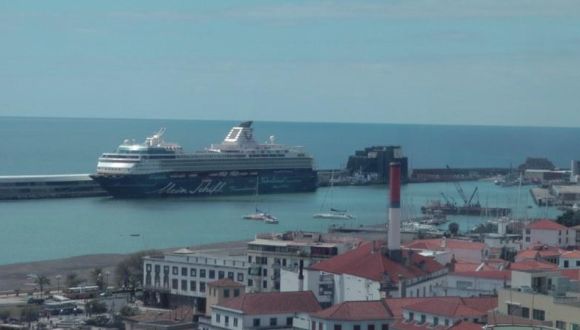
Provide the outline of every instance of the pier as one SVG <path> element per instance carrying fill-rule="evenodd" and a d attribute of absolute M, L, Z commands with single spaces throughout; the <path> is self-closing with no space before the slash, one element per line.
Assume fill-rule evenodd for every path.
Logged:
<path fill-rule="evenodd" d="M 64 198 L 87 197 L 106 196 L 107 194 L 99 185 L 90 178 L 89 174 L 64 174 L 60 175 L 32 175 L 10 176 L 0 176 L 0 200 L 38 199 L 49 198 Z"/>

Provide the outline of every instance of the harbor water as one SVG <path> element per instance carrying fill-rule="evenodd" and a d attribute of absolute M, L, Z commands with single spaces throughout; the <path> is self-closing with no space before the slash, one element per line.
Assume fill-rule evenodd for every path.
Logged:
<path fill-rule="evenodd" d="M 311 230 L 326 231 L 330 224 L 342 223 L 348 227 L 385 223 L 388 204 L 386 187 L 378 186 L 320 188 L 316 193 L 206 198 L 186 198 L 147 200 L 119 200 L 105 197 L 74 199 L 0 201 L 0 264 L 52 259 L 85 254 L 130 252 L 139 250 L 172 247 L 252 238 L 259 231 Z M 319 168 L 337 168 L 343 166 L 354 151 L 372 145 L 402 145 L 412 167 L 467 167 L 516 166 L 528 156 L 546 156 L 562 167 L 568 166 L 570 160 L 580 158 L 572 141 L 580 141 L 580 128 L 522 128 L 369 124 L 293 123 L 255 122 L 255 136 L 263 141 L 273 134 L 280 143 L 305 146 L 315 157 Z M 160 127 L 167 127 L 166 140 L 181 143 L 186 150 L 192 151 L 220 141 L 234 122 L 214 121 L 0 118 L 0 175 L 79 173 L 94 173 L 97 158 L 102 152 L 111 151 L 126 138 L 142 139 Z M 517 213 L 520 218 L 558 215 L 557 210 L 538 208 L 533 204 L 527 187 L 498 187 L 489 182 L 463 182 L 464 191 L 471 192 L 478 185 L 481 205 L 518 207 Z M 440 192 L 456 196 L 454 185 L 445 183 L 409 184 L 403 188 L 403 213 L 408 217 L 418 216 L 420 206 L 440 196 Z M 324 206 L 349 210 L 357 219 L 346 222 L 313 219 L 312 215 Z M 278 217 L 281 224 L 273 225 L 241 219 L 243 215 L 253 212 L 257 205 Z M 478 217 L 452 217 L 451 221 L 459 223 L 462 231 L 486 220 Z"/>

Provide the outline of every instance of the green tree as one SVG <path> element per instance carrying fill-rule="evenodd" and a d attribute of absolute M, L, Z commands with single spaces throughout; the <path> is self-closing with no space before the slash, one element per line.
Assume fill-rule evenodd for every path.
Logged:
<path fill-rule="evenodd" d="M 143 256 L 159 255 L 161 253 L 159 251 L 151 250 L 149 251 L 143 251 L 135 253 L 130 255 L 119 263 L 116 267 L 115 272 L 117 282 L 119 286 L 134 290 L 142 286 L 143 270 Z"/>
<path fill-rule="evenodd" d="M 451 236 L 456 236 L 458 233 L 459 229 L 459 225 L 457 223 L 453 222 L 448 225 L 448 231 L 453 235 Z"/>
<path fill-rule="evenodd" d="M 80 285 L 84 280 L 85 279 L 80 278 L 77 273 L 70 273 L 66 275 L 65 284 L 66 287 L 76 287 Z"/>
<path fill-rule="evenodd" d="M 90 314 L 99 314 L 106 313 L 108 309 L 106 304 L 96 299 L 90 301 L 85 305 L 86 307 L 86 312 Z"/>
<path fill-rule="evenodd" d="M 98 286 L 100 290 L 103 290 L 105 286 L 104 272 L 103 272 L 102 268 L 98 267 L 97 267 L 93 269 L 91 273 L 91 278 L 94 283 Z"/>
<path fill-rule="evenodd" d="M 124 317 L 134 316 L 138 314 L 139 311 L 137 307 L 135 307 L 128 305 L 126 305 L 122 307 L 120 311 L 120 315 Z"/>
<path fill-rule="evenodd" d="M 37 275 L 35 278 L 35 283 L 39 286 L 41 298 L 43 297 L 44 293 L 44 288 L 49 285 L 50 285 L 50 280 L 47 276 L 40 274 L 42 275 Z"/>
<path fill-rule="evenodd" d="M 574 212 L 573 210 L 569 210 L 560 215 L 556 220 L 556 222 L 564 226 L 569 227 L 573 227 L 579 225 L 580 225 L 580 212 Z"/>

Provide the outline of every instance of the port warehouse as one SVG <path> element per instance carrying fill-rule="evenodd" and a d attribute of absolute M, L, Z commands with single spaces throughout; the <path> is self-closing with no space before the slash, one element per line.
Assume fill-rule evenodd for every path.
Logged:
<path fill-rule="evenodd" d="M 0 199 L 6 200 L 23 199 L 54 198 L 87 197 L 104 196 L 108 194 L 95 182 L 89 176 L 89 174 L 66 174 L 64 175 L 33 175 L 11 176 L 0 176 Z"/>

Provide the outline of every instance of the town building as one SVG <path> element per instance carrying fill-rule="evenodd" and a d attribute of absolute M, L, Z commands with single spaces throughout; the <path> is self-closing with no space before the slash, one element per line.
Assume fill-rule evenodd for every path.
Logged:
<path fill-rule="evenodd" d="M 551 185 L 550 190 L 551 194 L 555 196 L 560 204 L 565 205 L 572 205 L 575 203 L 580 202 L 580 185 Z"/>
<path fill-rule="evenodd" d="M 359 247 L 335 257 L 320 262 L 304 269 L 302 274 L 303 280 L 300 279 L 300 274 L 292 270 L 283 270 L 282 275 L 283 280 L 282 291 L 290 291 L 303 289 L 313 291 L 323 306 L 328 306 L 347 301 L 368 300 L 378 300 L 385 297 L 428 297 L 433 295 L 433 287 L 444 283 L 445 275 L 449 272 L 447 268 L 430 258 L 424 257 L 411 250 L 402 250 L 400 261 L 389 257 L 382 242 L 373 242 L 362 243 Z"/>
<path fill-rule="evenodd" d="M 401 165 L 401 177 L 404 182 L 408 180 L 408 159 L 404 155 L 401 146 L 373 146 L 364 149 L 355 151 L 355 154 L 349 157 L 346 167 L 351 175 L 358 173 L 366 175 L 376 176 L 380 182 L 387 183 L 390 179 L 389 163 L 396 162 Z"/>
<path fill-rule="evenodd" d="M 529 320 L 544 321 L 550 322 L 551 326 L 564 330 L 573 330 L 580 329 L 580 289 L 578 281 L 571 281 L 556 271 L 549 271 L 533 269 L 512 272 L 512 288 L 501 289 L 498 293 L 498 311 L 503 315 L 518 317 Z"/>
<path fill-rule="evenodd" d="M 373 301 L 350 301 L 337 304 L 315 313 L 307 314 L 301 314 L 295 317 L 295 328 L 306 330 L 352 330 L 356 329 L 361 330 L 373 329 L 378 330 L 388 330 L 393 321 L 393 316 L 384 300 L 377 300 Z"/>
<path fill-rule="evenodd" d="M 545 245 L 565 248 L 569 246 L 574 246 L 576 241 L 576 231 L 559 224 L 554 221 L 546 219 L 542 219 L 531 223 L 526 226 L 523 231 L 523 246 L 525 250 L 532 246 L 539 245 Z"/>
<path fill-rule="evenodd" d="M 524 250 L 519 251 L 515 257 L 515 262 L 518 262 L 531 259 L 531 260 L 535 260 L 548 262 L 558 265 L 561 255 L 567 251 L 559 247 L 537 244 L 530 247 Z"/>
<path fill-rule="evenodd" d="M 505 270 L 497 270 L 493 271 L 474 271 L 452 272 L 447 275 L 445 281 L 440 285 L 434 287 L 434 293 L 438 296 L 448 296 L 471 297 L 497 295 L 497 290 L 511 286 L 510 285 L 511 279 L 511 271 Z"/>
<path fill-rule="evenodd" d="M 206 303 L 205 316 L 210 317 L 211 315 L 212 306 L 221 304 L 223 302 L 228 299 L 235 298 L 245 293 L 245 286 L 238 282 L 236 282 L 229 278 L 224 278 L 219 280 L 214 281 L 207 284 L 208 288 L 206 291 Z"/>
<path fill-rule="evenodd" d="M 263 292 L 280 291 L 280 272 L 282 268 L 297 269 L 301 264 L 308 266 L 319 261 L 333 257 L 348 250 L 354 245 L 360 243 L 359 239 L 344 236 L 311 232 L 287 232 L 280 234 L 274 233 L 258 234 L 254 240 L 248 243 L 247 250 L 247 259 L 249 266 L 247 288 L 249 292 Z"/>
<path fill-rule="evenodd" d="M 559 262 L 559 268 L 564 269 L 580 269 L 580 251 L 576 250 L 572 250 L 574 251 L 567 251 L 563 253 L 560 257 Z"/>
<path fill-rule="evenodd" d="M 448 264 L 451 260 L 452 257 L 459 261 L 471 262 L 478 263 L 483 261 L 488 255 L 488 249 L 486 245 L 482 243 L 456 239 L 449 239 L 442 237 L 443 238 L 415 240 L 402 246 L 406 249 L 413 250 L 423 254 L 430 254 L 435 255 L 436 260 L 442 264 Z"/>
<path fill-rule="evenodd" d="M 176 251 L 158 256 L 147 256 L 143 258 L 143 289 L 144 303 L 151 306 L 168 307 L 184 304 L 194 306 L 199 311 L 205 311 L 205 301 L 208 283 L 221 279 L 228 278 L 244 285 L 247 279 L 248 263 L 245 255 L 230 255 L 226 252 L 219 254 L 215 252 L 211 254 L 196 252 L 186 249 L 181 249 Z"/>
<path fill-rule="evenodd" d="M 275 292 L 247 293 L 238 297 L 226 300 L 211 307 L 211 319 L 200 319 L 199 326 L 199 330 L 206 330 L 229 329 L 234 330 L 257 329 L 293 329 L 294 316 L 299 313 L 315 313 L 321 310 L 321 308 L 312 292 L 308 291 L 303 291 L 299 292 Z"/>

